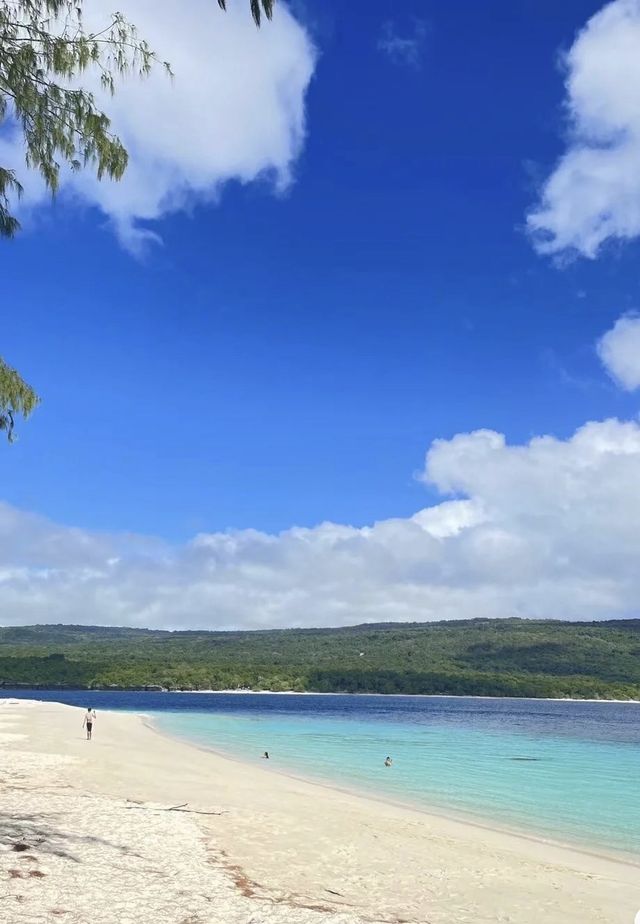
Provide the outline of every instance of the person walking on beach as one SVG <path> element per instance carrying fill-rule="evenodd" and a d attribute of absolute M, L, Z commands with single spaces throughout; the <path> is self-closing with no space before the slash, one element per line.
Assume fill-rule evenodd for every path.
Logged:
<path fill-rule="evenodd" d="M 87 740 L 91 740 L 92 736 L 92 730 L 96 717 L 95 711 L 88 707 L 86 712 L 84 716 L 83 724 L 83 728 L 87 727 L 86 728 Z"/>

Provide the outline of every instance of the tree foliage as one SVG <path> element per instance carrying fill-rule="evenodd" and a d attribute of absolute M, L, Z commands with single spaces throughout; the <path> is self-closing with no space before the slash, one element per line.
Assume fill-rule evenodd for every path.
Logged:
<path fill-rule="evenodd" d="M 87 30 L 83 17 L 82 0 L 0 0 L 0 128 L 6 120 L 18 126 L 23 137 L 26 165 L 39 173 L 53 194 L 58 188 L 62 169 L 93 168 L 98 177 L 121 178 L 127 166 L 128 154 L 121 140 L 112 132 L 109 117 L 97 106 L 93 93 L 82 85 L 83 74 L 90 68 L 98 73 L 102 88 L 112 95 L 116 89 L 116 78 L 125 75 L 146 76 L 158 59 L 147 43 L 138 37 L 136 27 L 119 12 L 112 13 L 98 32 Z M 15 414 L 29 415 L 39 401 L 33 389 L 23 381 L 17 372 L 0 359 L 0 426 L 12 441 Z M 11 199 L 22 195 L 22 185 L 14 170 L 0 165 L 0 237 L 12 237 L 19 228 L 19 221 L 12 212 Z M 250 0 L 250 9 L 256 25 L 260 26 L 262 14 L 271 19 L 275 0 Z M 225 10 L 226 0 L 218 0 L 218 5 Z M 160 64 L 170 74 L 168 61 Z"/>
<path fill-rule="evenodd" d="M 134 73 L 145 77 L 157 59 L 145 41 L 138 38 L 136 28 L 117 12 L 109 16 L 104 27 L 98 33 L 86 30 L 80 0 L 0 0 L 0 121 L 8 119 L 18 124 L 24 139 L 25 157 L 28 166 L 38 171 L 52 192 L 57 190 L 62 164 L 75 171 L 90 165 L 100 177 L 120 178 L 127 166 L 127 153 L 120 139 L 112 133 L 108 116 L 97 107 L 93 93 L 81 86 L 82 74 L 91 68 L 98 72 L 103 90 L 114 93 L 116 76 Z M 0 234 L 11 237 L 20 225 L 10 210 L 9 195 L 20 195 L 22 188 L 14 171 L 0 166 Z"/>
<path fill-rule="evenodd" d="M 10 442 L 14 441 L 14 432 L 15 416 L 19 414 L 27 418 L 39 403 L 39 399 L 34 389 L 25 382 L 15 370 L 5 363 L 0 356 L 0 429 L 5 431 Z"/>
<path fill-rule="evenodd" d="M 112 94 L 116 91 L 116 77 L 130 75 L 144 77 L 160 61 L 144 39 L 140 39 L 135 26 L 118 11 L 108 16 L 104 26 L 97 32 L 86 29 L 81 0 L 0 0 L 0 125 L 6 118 L 18 124 L 23 134 L 26 164 L 39 172 L 53 194 L 57 190 L 63 164 L 73 170 L 89 167 L 95 169 L 98 177 L 121 178 L 127 166 L 128 154 L 120 139 L 112 132 L 109 117 L 97 106 L 93 93 L 81 85 L 83 76 L 89 68 L 98 73 L 102 89 Z M 15 171 L 0 165 L 0 236 L 13 236 L 20 226 L 10 207 L 10 197 L 21 195 L 22 187 Z M 272 18 L 274 0 L 250 0 L 250 9 L 257 26 L 263 17 Z M 218 0 L 218 6 L 226 10 L 226 0 Z M 170 74 L 169 62 L 161 62 L 164 69 Z"/>
<path fill-rule="evenodd" d="M 597 698 L 640 699 L 640 620 L 587 623 L 495 619 L 407 625 L 369 625 L 335 629 L 279 630 L 252 632 L 174 632 L 83 626 L 43 626 L 0 629 L 0 685 L 22 684 L 47 686 L 212 689 L 294 690 L 299 691 Z"/>
<path fill-rule="evenodd" d="M 272 17 L 275 0 L 250 0 L 251 13 L 256 24 L 259 28 L 263 12 L 267 19 L 271 19 Z M 218 5 L 222 10 L 226 10 L 226 6 L 227 0 L 218 0 Z"/>

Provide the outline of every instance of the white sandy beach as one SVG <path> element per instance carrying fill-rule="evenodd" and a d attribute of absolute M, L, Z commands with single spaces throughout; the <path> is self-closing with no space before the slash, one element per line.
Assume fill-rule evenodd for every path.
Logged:
<path fill-rule="evenodd" d="M 640 903 L 640 866 L 418 812 L 300 781 L 263 767 L 236 762 L 160 735 L 131 714 L 99 713 L 93 742 L 84 741 L 81 710 L 60 704 L 0 700 L 0 880 L 0 920 L 8 924 L 62 921 L 79 924 L 342 924 L 361 922 L 413 922 L 423 924 L 596 924 L 632 924 Z"/>

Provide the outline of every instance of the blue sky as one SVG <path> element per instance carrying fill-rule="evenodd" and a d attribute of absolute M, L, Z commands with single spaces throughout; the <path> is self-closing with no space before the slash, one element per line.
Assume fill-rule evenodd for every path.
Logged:
<path fill-rule="evenodd" d="M 290 164 L 287 190 L 276 192 L 268 177 L 219 185 L 216 195 L 191 195 L 187 207 L 141 223 L 163 239 L 132 255 L 100 209 L 65 196 L 25 213 L 23 233 L 2 247 L 4 317 L 2 353 L 43 394 L 42 408 L 19 430 L 20 442 L 0 454 L 5 503 L 90 532 L 150 534 L 175 546 L 200 533 L 253 529 L 267 533 L 329 521 L 355 527 L 407 516 L 442 499 L 440 488 L 417 478 L 431 442 L 486 427 L 518 445 L 545 433 L 566 441 L 584 421 L 635 417 L 638 398 L 614 385 L 597 356 L 596 343 L 620 316 L 638 307 L 638 243 L 611 238 L 594 259 L 539 254 L 525 226 L 543 184 L 567 148 L 566 73 L 558 59 L 602 4 L 585 0 L 431 4 L 421 2 L 295 3 L 293 13 L 317 50 L 316 66 L 304 99 L 306 134 Z"/>

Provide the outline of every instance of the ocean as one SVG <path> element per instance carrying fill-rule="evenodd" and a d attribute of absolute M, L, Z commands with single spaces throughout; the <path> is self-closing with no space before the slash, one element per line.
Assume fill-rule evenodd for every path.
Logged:
<path fill-rule="evenodd" d="M 75 705 L 146 713 L 159 730 L 238 759 L 259 762 L 265 749 L 270 755 L 269 768 L 372 796 L 455 817 L 569 843 L 594 851 L 622 853 L 640 859 L 640 704 L 509 699 L 348 695 L 194 694 L 3 690 L 0 695 L 60 701 Z M 393 760 L 390 768 L 383 765 L 387 755 Z"/>

